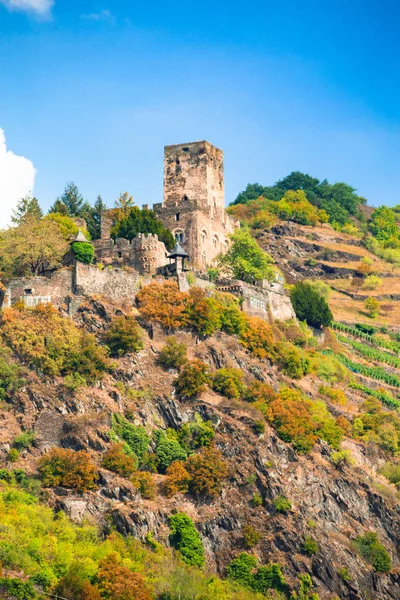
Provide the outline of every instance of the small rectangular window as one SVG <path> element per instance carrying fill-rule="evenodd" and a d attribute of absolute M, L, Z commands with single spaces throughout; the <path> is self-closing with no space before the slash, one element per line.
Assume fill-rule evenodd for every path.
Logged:
<path fill-rule="evenodd" d="M 180 213 L 176 213 L 176 221 L 180 221 Z"/>

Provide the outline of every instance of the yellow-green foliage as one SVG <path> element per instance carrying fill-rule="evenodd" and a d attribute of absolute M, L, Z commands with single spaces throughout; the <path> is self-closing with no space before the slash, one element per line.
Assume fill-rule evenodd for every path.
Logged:
<path fill-rule="evenodd" d="M 17 308 L 10 308 L 3 311 L 1 325 L 1 333 L 5 342 L 23 362 L 40 374 L 54 376 L 78 373 L 89 382 L 97 380 L 109 366 L 106 350 L 98 345 L 94 336 L 81 331 L 76 327 L 70 319 L 61 316 L 51 304 L 37 306 L 33 309 L 26 309 L 21 306 Z"/>
<path fill-rule="evenodd" d="M 1 559 L 3 567 L 23 574 L 34 582 L 39 582 L 49 591 L 54 590 L 62 577 L 72 571 L 79 571 L 80 578 L 96 581 L 100 563 L 104 566 L 104 559 L 115 553 L 117 561 L 132 572 L 142 573 L 146 585 L 154 596 L 178 597 L 178 593 L 196 600 L 261 600 L 263 596 L 256 596 L 231 583 L 203 573 L 197 568 L 184 566 L 179 558 L 159 544 L 152 544 L 152 548 L 146 548 L 138 540 L 113 533 L 105 539 L 101 539 L 95 527 L 86 524 L 79 526 L 71 523 L 61 511 L 56 516 L 51 509 L 39 504 L 36 498 L 11 486 L 0 483 L 0 521 L 2 525 L 0 536 Z"/>

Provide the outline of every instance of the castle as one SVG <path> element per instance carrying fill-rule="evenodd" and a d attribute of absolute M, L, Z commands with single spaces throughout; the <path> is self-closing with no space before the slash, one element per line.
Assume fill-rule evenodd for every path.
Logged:
<path fill-rule="evenodd" d="M 169 253 L 164 244 L 153 234 L 139 234 L 131 241 L 119 238 L 114 241 L 111 235 L 116 210 L 109 210 L 102 214 L 101 239 L 94 242 L 95 263 L 89 265 L 76 261 L 72 250 L 64 256 L 64 267 L 44 276 L 19 278 L 9 281 L 5 290 L 0 293 L 0 306 L 11 306 L 22 299 L 27 306 L 33 307 L 40 303 L 52 303 L 72 314 L 86 296 L 100 296 L 121 302 L 134 302 L 137 293 L 142 285 L 147 285 L 156 277 L 163 279 L 172 277 L 176 279 L 182 292 L 189 288 L 185 262 L 189 260 L 196 286 L 213 287 L 239 296 L 247 313 L 268 319 L 273 318 L 288 319 L 294 316 L 293 308 L 283 286 L 283 281 L 261 282 L 256 286 L 234 281 L 211 283 L 207 277 L 206 270 L 218 255 L 227 251 L 230 243 L 229 235 L 239 226 L 225 211 L 224 194 L 223 152 L 207 142 L 203 141 L 164 147 L 164 198 L 162 203 L 153 205 L 153 210 L 166 227 L 172 232 L 177 244 L 173 252 Z M 87 241 L 80 231 L 75 241 Z"/>
<path fill-rule="evenodd" d="M 223 156 L 223 152 L 206 141 L 168 146 L 164 147 L 164 198 L 162 203 L 154 204 L 152 208 L 165 227 L 171 231 L 176 241 L 188 254 L 190 263 L 196 268 L 202 270 L 210 266 L 218 255 L 226 252 L 229 247 L 229 237 L 239 225 L 225 212 Z M 138 269 L 141 273 L 155 273 L 160 268 L 168 264 L 167 252 L 163 243 L 158 240 L 157 236 L 139 236 L 131 241 L 118 239 L 114 242 L 111 233 L 115 211 L 109 210 L 103 214 L 101 233 L 101 239 L 95 242 L 96 257 L 104 263 L 126 264 Z M 150 208 L 147 204 L 143 208 Z"/>

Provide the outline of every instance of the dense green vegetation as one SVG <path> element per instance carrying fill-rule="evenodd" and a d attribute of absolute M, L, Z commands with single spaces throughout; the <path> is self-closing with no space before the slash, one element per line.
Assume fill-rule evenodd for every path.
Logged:
<path fill-rule="evenodd" d="M 327 302 L 314 286 L 305 282 L 298 282 L 293 288 L 291 292 L 291 299 L 297 318 L 301 321 L 306 321 L 308 325 L 317 328 L 326 327 L 330 325 L 333 319 L 333 316 Z"/>
<path fill-rule="evenodd" d="M 165 227 L 152 210 L 146 209 L 141 209 L 133 205 L 125 215 L 117 210 L 115 212 L 116 222 L 111 233 L 114 238 L 125 238 L 131 240 L 136 237 L 138 233 L 149 234 L 147 233 L 157 234 L 160 241 L 164 242 L 168 250 L 172 250 L 175 244 L 175 240 L 171 232 Z"/>

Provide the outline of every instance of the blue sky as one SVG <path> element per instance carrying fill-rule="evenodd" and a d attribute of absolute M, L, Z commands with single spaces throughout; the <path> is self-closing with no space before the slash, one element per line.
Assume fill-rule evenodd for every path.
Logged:
<path fill-rule="evenodd" d="M 204 0 L 200 3 L 184 0 L 165 2 L 55 0 L 49 11 L 52 0 L 0 0 L 0 127 L 4 130 L 9 150 L 30 159 L 36 167 L 35 193 L 47 208 L 70 180 L 75 181 L 87 199 L 93 201 L 99 192 L 111 207 L 121 191 L 128 190 L 139 204 L 157 202 L 162 198 L 163 145 L 205 139 L 224 149 L 225 156 L 226 199 L 229 203 L 249 181 L 270 185 L 293 170 L 301 170 L 321 178 L 350 183 L 374 205 L 400 203 L 400 43 L 398 39 L 400 9 L 396 0 L 289 0 L 234 2 Z M 29 10 L 29 4 L 44 10 Z"/>

